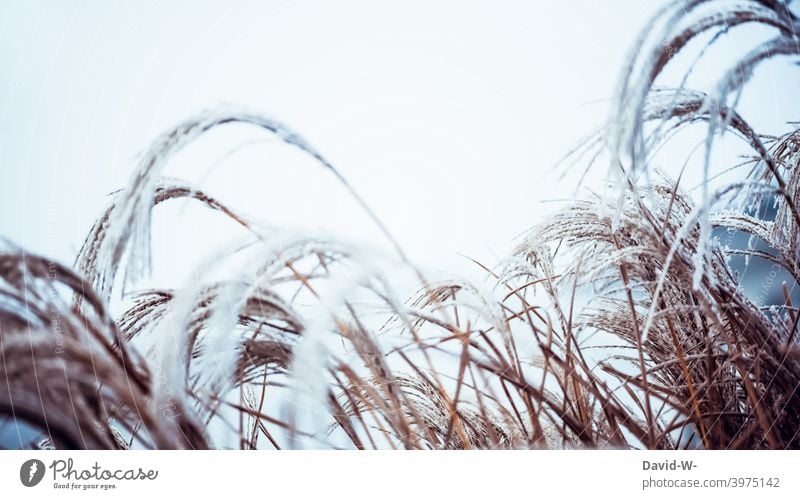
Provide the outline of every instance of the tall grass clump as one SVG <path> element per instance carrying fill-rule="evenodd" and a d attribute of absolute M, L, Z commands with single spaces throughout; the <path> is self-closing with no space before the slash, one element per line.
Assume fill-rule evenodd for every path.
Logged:
<path fill-rule="evenodd" d="M 509 256 L 494 267 L 480 265 L 486 279 L 434 281 L 412 263 L 376 217 L 371 217 L 398 250 L 389 256 L 334 241 L 281 230 L 242 214 L 192 185 L 162 175 L 174 155 L 210 130 L 236 123 L 275 137 L 313 159 L 368 209 L 332 163 L 293 131 L 256 113 L 228 109 L 197 114 L 157 138 L 87 235 L 72 269 L 7 243 L 0 250 L 0 414 L 17 426 L 18 446 L 69 448 L 391 448 L 416 449 L 580 448 L 725 449 L 800 448 L 800 312 L 792 291 L 800 278 L 800 130 L 774 136 L 760 135 L 736 109 L 744 87 L 759 64 L 800 54 L 800 20 L 780 1 L 690 0 L 666 5 L 644 28 L 622 73 L 609 124 L 570 157 L 588 168 L 606 157 L 610 165 L 606 193 L 585 192 L 529 230 Z M 190 285 L 177 289 L 140 288 L 151 267 L 151 223 L 159 205 L 182 198 L 239 224 L 244 235 L 195 273 Z M 719 74 L 712 93 L 688 89 L 689 75 L 720 38 L 746 25 L 759 25 L 772 35 Z M 681 184 L 683 171 L 669 172 L 652 166 L 656 155 L 681 129 L 702 129 L 701 186 L 695 191 Z M 712 163 L 721 136 L 734 136 L 750 150 L 744 161 L 731 166 L 741 177 L 714 187 Z M 766 263 L 783 297 L 780 303 L 761 303 L 743 283 L 742 273 L 756 262 Z M 659 86 L 660 76 L 698 42 L 703 46 L 675 88 Z M 394 290 L 389 269 L 404 269 L 418 281 L 419 293 L 407 299 Z M 727 232 L 747 239 L 740 248 L 721 243 L 718 234 Z M 112 303 L 123 304 L 112 318 Z M 224 264 L 237 272 L 217 272 Z M 685 150 L 681 163 L 696 151 Z"/>

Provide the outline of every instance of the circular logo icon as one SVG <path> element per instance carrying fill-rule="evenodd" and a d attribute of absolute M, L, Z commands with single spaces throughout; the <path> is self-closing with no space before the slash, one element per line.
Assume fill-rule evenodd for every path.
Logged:
<path fill-rule="evenodd" d="M 27 487 L 33 487 L 40 483 L 44 476 L 45 472 L 45 466 L 43 462 L 37 459 L 30 459 L 23 463 L 20 469 L 20 480 L 23 485 Z"/>

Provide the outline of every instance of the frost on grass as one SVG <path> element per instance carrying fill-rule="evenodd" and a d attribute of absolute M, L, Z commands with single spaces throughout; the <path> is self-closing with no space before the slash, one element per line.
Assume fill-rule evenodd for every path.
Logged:
<path fill-rule="evenodd" d="M 585 192 L 529 230 L 507 258 L 492 267 L 476 262 L 486 276 L 477 283 L 456 277 L 436 281 L 409 262 L 397 240 L 391 256 L 325 239 L 268 227 L 185 182 L 163 176 L 174 154 L 213 128 L 235 123 L 256 127 L 317 160 L 320 175 L 333 175 L 364 205 L 335 167 L 307 142 L 280 123 L 245 110 L 202 112 L 163 134 L 147 149 L 128 184 L 116 194 L 89 232 L 72 269 L 5 243 L 0 250 L 0 414 L 15 423 L 18 445 L 52 448 L 411 448 L 434 449 L 501 448 L 800 448 L 800 344 L 796 332 L 800 319 L 794 287 L 799 281 L 800 129 L 774 136 L 758 134 L 737 110 L 744 88 L 757 67 L 775 58 L 797 59 L 800 22 L 781 1 L 696 0 L 668 4 L 644 27 L 622 72 L 609 124 L 575 149 L 569 158 L 591 169 L 607 157 L 610 171 L 605 193 Z M 190 199 L 241 226 L 242 240 L 230 241 L 177 289 L 136 289 L 150 269 L 151 221 L 159 204 L 180 198 Z M 760 25 L 774 37 L 748 51 L 707 90 L 689 89 L 692 72 L 714 45 L 744 25 Z M 736 137 L 750 153 L 729 169 L 741 178 L 714 186 L 712 168 L 722 136 Z M 683 130 L 700 127 L 705 140 L 663 169 L 654 166 L 659 150 Z M 694 54 L 672 88 L 661 85 L 661 75 L 685 52 Z M 415 279 L 420 291 L 410 298 L 395 292 L 391 276 L 400 270 Z M 698 150 L 703 180 L 695 191 L 683 184 L 684 171 Z M 754 291 L 746 280 L 757 264 L 770 268 Z M 236 270 L 223 278 L 211 270 L 222 265 Z M 121 298 L 123 310 L 111 317 L 111 302 Z"/>

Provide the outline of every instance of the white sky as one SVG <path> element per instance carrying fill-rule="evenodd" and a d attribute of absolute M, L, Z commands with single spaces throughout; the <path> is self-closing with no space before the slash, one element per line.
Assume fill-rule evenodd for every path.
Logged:
<path fill-rule="evenodd" d="M 653 8 L 636 1 L 612 2 L 356 2 L 23 2 L 0 2 L 0 169 L 0 234 L 30 249 L 70 262 L 87 230 L 106 202 L 105 195 L 125 184 L 138 154 L 161 131 L 197 111 L 225 103 L 248 106 L 283 121 L 301 133 L 337 165 L 418 263 L 437 267 L 454 258 L 455 251 L 490 260 L 509 251 L 511 239 L 537 220 L 545 200 L 571 191 L 557 187 L 550 168 L 578 139 L 605 118 L 608 98 L 632 36 Z M 322 228 L 341 237 L 381 245 L 382 238 L 328 174 L 282 146 L 249 147 L 213 171 L 203 186 L 230 204 L 281 226 Z M 262 136 L 236 130 L 219 134 L 189 150 L 166 174 L 198 180 L 218 157 L 242 141 Z"/>
<path fill-rule="evenodd" d="M 294 128 L 336 164 L 416 261 L 429 268 L 452 268 L 459 252 L 492 263 L 511 249 L 514 238 L 552 209 L 543 201 L 572 195 L 572 183 L 559 181 L 551 168 L 582 136 L 604 122 L 619 69 L 637 32 L 659 3 L 635 1 L 466 2 L 462 1 L 344 2 L 156 2 L 54 1 L 0 1 L 0 234 L 32 250 L 70 263 L 86 232 L 107 201 L 106 194 L 125 185 L 139 152 L 163 130 L 200 110 L 228 103 L 262 111 Z M 263 135 L 232 127 L 192 145 L 165 173 L 195 181 L 234 208 L 298 230 L 324 230 L 339 237 L 381 247 L 383 238 L 330 175 L 293 150 L 272 142 L 245 148 L 209 172 L 209 168 L 232 147 Z M 185 248 L 204 248 L 237 231 L 213 217 L 195 215 L 195 208 L 179 204 L 158 210 L 156 220 L 169 220 L 168 228 L 156 224 L 156 244 L 166 249 L 164 270 L 181 265 Z"/>

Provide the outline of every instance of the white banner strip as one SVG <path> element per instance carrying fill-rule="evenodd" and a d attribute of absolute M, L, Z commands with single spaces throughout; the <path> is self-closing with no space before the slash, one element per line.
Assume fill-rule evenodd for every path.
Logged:
<path fill-rule="evenodd" d="M 634 451 L 315 451 L 251 452 L 233 451 L 0 451 L 0 497 L 26 498 L 79 497 L 86 496 L 116 498 L 168 497 L 171 493 L 196 493 L 200 497 L 244 497 L 237 494 L 256 494 L 260 497 L 335 497 L 362 498 L 415 496 L 424 497 L 538 497 L 572 497 L 576 494 L 593 494 L 586 497 L 667 497 L 672 498 L 799 497 L 800 453 L 789 451 L 720 451 L 716 452 Z"/>

